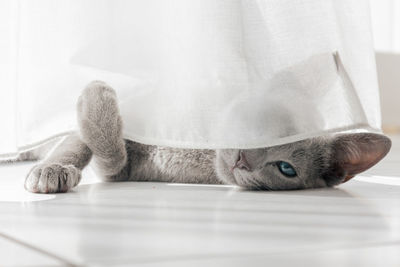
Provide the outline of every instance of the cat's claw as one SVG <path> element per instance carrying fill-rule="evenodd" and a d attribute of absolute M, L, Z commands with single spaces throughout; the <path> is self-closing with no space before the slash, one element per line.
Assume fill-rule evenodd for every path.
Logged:
<path fill-rule="evenodd" d="M 35 193 L 59 193 L 66 192 L 78 184 L 80 180 L 81 176 L 81 171 L 72 165 L 64 165 L 53 163 L 49 164 L 41 164 L 34 166 L 27 176 L 25 180 L 25 190 Z"/>

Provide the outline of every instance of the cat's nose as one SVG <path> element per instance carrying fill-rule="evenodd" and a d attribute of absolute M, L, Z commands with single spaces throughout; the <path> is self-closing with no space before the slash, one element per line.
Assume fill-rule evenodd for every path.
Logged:
<path fill-rule="evenodd" d="M 251 167 L 248 162 L 243 151 L 240 151 L 239 153 L 239 157 L 234 167 L 236 167 L 243 170 L 251 171 Z"/>

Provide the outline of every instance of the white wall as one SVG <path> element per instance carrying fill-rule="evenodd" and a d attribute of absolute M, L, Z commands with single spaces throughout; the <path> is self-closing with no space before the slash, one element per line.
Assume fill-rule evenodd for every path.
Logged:
<path fill-rule="evenodd" d="M 383 127 L 387 129 L 391 129 L 400 128 L 400 54 L 386 53 L 377 52 L 376 55 L 376 60 L 378 76 L 380 91 L 381 99 L 382 121 Z"/>
<path fill-rule="evenodd" d="M 374 45 L 376 52 L 376 60 L 379 84 L 381 93 L 382 122 L 384 129 L 395 130 L 400 130 L 400 0 L 370 0 L 371 14 L 371 21 L 374 39 Z"/>
<path fill-rule="evenodd" d="M 374 39 L 374 45 L 376 50 L 380 52 L 400 53 L 400 0 L 370 0 L 370 4 L 372 27 Z"/>

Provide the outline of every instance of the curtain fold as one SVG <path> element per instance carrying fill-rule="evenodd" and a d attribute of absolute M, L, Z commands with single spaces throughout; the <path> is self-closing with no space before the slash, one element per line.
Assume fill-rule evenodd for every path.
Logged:
<path fill-rule="evenodd" d="M 193 148 L 250 148 L 270 146 L 340 131 L 380 131 L 380 110 L 367 1 L 353 0 L 217 0 L 84 0 L 80 1 L 24 0 L 5 0 L 0 3 L 0 55 L 1 109 L 0 122 L 5 130 L 1 133 L 0 154 L 11 153 L 34 146 L 50 138 L 76 130 L 75 105 L 81 90 L 92 80 L 104 80 L 116 90 L 124 123 L 124 138 L 148 144 Z"/>

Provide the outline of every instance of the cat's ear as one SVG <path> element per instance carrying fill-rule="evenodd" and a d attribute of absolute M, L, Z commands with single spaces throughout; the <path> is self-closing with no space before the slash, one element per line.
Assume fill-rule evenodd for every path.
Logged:
<path fill-rule="evenodd" d="M 329 176 L 331 177 L 326 177 L 328 185 L 342 182 L 343 183 L 349 180 L 358 174 L 368 169 L 380 161 L 389 151 L 391 147 L 391 140 L 387 137 L 381 134 L 365 133 L 356 133 L 354 134 L 345 134 L 335 137 L 331 143 L 333 152 L 331 160 L 331 166 Z M 329 181 L 329 179 L 341 179 L 334 181 Z"/>

